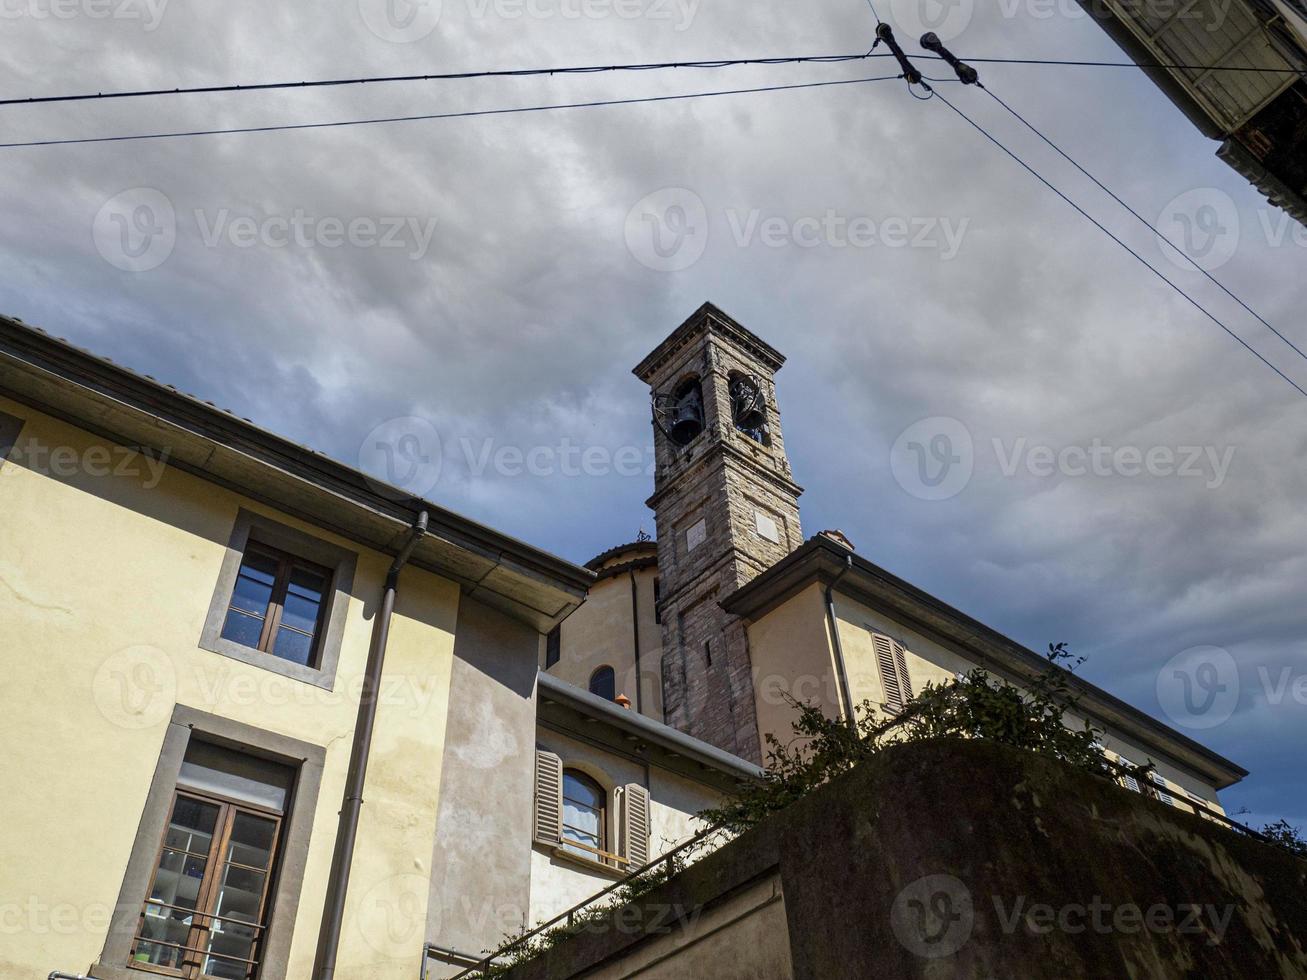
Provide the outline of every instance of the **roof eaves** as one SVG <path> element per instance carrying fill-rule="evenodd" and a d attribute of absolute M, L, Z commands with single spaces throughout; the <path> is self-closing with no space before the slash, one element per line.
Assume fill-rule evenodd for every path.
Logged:
<path fill-rule="evenodd" d="M 987 660 L 986 665 L 1015 678 L 1030 677 L 1047 668 L 1047 660 L 1034 651 L 907 582 L 822 535 L 816 535 L 775 565 L 720 602 L 728 612 L 755 620 L 814 581 L 826 585 L 836 580 L 851 555 L 852 573 L 840 579 L 839 590 L 850 592 L 859 600 L 876 607 L 889 606 L 891 614 L 908 619 L 918 629 L 950 642 L 971 659 Z M 1201 764 L 1210 776 L 1229 785 L 1248 775 L 1247 770 L 1075 674 L 1070 675 L 1070 685 L 1084 698 L 1083 707 L 1098 721 L 1113 721 L 1115 726 L 1173 756 L 1188 756 L 1194 764 Z"/>
<path fill-rule="evenodd" d="M 764 777 L 764 770 L 758 766 L 629 709 L 623 708 L 542 671 L 538 673 L 539 698 L 543 701 L 564 702 L 569 708 L 591 719 L 648 742 L 735 780 L 756 780 Z"/>
<path fill-rule="evenodd" d="M 343 501 L 409 524 L 418 511 L 425 509 L 430 514 L 430 534 L 439 536 L 457 548 L 464 548 L 508 574 L 522 574 L 553 583 L 554 588 L 580 599 L 594 581 L 593 573 L 443 507 L 390 486 L 306 446 L 297 444 L 201 399 L 125 367 L 15 319 L 0 315 L 0 387 L 24 396 L 23 378 L 38 378 L 63 390 L 154 422 L 162 438 L 167 426 L 178 439 L 184 437 L 226 447 L 264 466 L 269 473 L 309 483 Z"/>

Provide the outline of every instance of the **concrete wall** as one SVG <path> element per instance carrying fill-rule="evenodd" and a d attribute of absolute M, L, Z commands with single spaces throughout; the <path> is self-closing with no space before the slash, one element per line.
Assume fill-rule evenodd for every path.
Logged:
<path fill-rule="evenodd" d="M 596 980 L 621 980 L 638 977 L 642 980 L 685 980 L 689 978 L 710 978 L 720 980 L 790 980 L 793 976 L 785 909 L 779 877 L 772 874 L 704 910 L 671 910 L 669 920 L 677 927 L 661 933 L 614 962 L 605 964 L 590 975 Z"/>
<path fill-rule="evenodd" d="M 1055 980 L 1069 977 L 1202 978 L 1307 977 L 1307 861 L 1045 757 L 980 740 L 942 740 L 897 746 L 824 787 L 606 919 L 509 973 L 508 980 L 567 980 L 574 977 L 792 977 L 797 980 L 863 977 L 890 978 L 1016 977 Z M 706 924 L 732 917 L 736 923 L 712 944 L 696 943 Z M 776 943 L 783 917 L 787 945 Z"/>
<path fill-rule="evenodd" d="M 431 871 L 426 937 L 431 944 L 475 955 L 498 944 L 504 934 L 518 932 L 528 920 L 531 877 L 532 792 L 534 763 L 536 651 L 539 633 L 482 604 L 465 597 L 461 609 L 452 670 L 450 709 L 440 788 L 440 808 Z M 426 777 L 427 765 L 414 772 L 415 781 Z"/>
<path fill-rule="evenodd" d="M 613 666 L 616 676 L 616 694 L 624 694 L 637 706 L 637 675 L 635 657 L 630 573 L 624 571 L 596 581 L 583 604 L 561 624 L 560 662 L 548 670 L 551 674 L 584 690 L 588 690 L 591 676 L 599 666 Z M 662 668 L 662 628 L 655 619 L 654 582 L 658 575 L 657 568 L 635 569 L 640 638 L 639 685 L 641 714 L 663 723 Z"/>
<path fill-rule="evenodd" d="M 0 697 L 0 785 L 0 905 L 0 977 L 37 977 L 56 969 L 84 973 L 99 957 L 175 703 L 325 748 L 325 760 L 286 976 L 300 978 L 311 972 L 362 674 L 388 559 L 171 467 L 156 474 L 137 457 L 130 473 L 117 466 L 126 457 L 98 437 L 0 397 L 0 411 L 26 419 L 13 459 L 0 464 L 0 623 L 5 682 Z M 404 572 L 391 637 L 350 894 L 338 976 L 412 977 L 425 919 L 459 592 L 455 583 L 410 568 Z M 359 553 L 334 689 L 325 690 L 198 648 L 230 532 L 242 507 Z M 51 450 L 69 463 L 52 466 Z"/>

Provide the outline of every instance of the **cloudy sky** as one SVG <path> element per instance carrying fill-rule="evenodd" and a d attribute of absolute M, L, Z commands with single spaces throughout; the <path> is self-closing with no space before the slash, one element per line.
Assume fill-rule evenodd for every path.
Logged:
<path fill-rule="evenodd" d="M 653 525 L 647 509 L 648 402 L 631 366 L 707 298 L 789 355 L 778 390 L 807 532 L 839 526 L 866 556 L 1037 649 L 1062 639 L 1090 658 L 1085 675 L 1253 770 L 1226 805 L 1307 823 L 1299 749 L 1307 738 L 1307 522 L 1302 462 L 1307 401 L 937 101 L 915 102 L 901 81 L 618 107 L 290 132 L 3 150 L 2 310 L 211 400 L 342 460 L 425 485 L 432 499 L 578 562 Z M 1 75 L 6 96 L 534 66 L 864 52 L 876 23 L 863 0 L 430 0 L 419 8 L 361 0 L 314 3 L 6 0 Z M 1181 235 L 1216 275 L 1301 346 L 1307 343 L 1304 233 L 1215 158 L 1212 145 L 1136 70 L 985 65 L 984 80 L 1169 234 Z M 877 62 L 461 81 L 2 108 L 4 142 L 425 114 L 878 76 L 892 70 Z M 1307 365 L 1003 113 L 982 91 L 941 89 L 1307 388 Z M 962 55 L 1120 59 L 1121 54 L 1075 3 L 956 4 L 944 31 Z M 921 28 L 911 0 L 879 0 L 911 51 Z"/>

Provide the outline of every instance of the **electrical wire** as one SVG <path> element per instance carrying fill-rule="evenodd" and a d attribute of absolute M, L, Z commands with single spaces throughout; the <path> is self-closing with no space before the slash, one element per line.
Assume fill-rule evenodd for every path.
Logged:
<path fill-rule="evenodd" d="M 0 106 L 125 99 L 177 95 L 226 93 L 315 88 L 387 83 L 460 80 L 488 78 L 511 78 L 615 72 L 635 72 L 677 69 L 710 69 L 749 66 L 765 66 L 791 64 L 833 64 L 888 57 L 888 53 L 873 54 L 867 53 L 664 62 L 534 68 L 341 78 L 307 81 L 197 86 L 166 89 L 151 89 L 0 99 Z"/>
<path fill-rule="evenodd" d="M 937 94 L 939 99 L 972 127 L 1093 224 L 1174 290 L 1188 302 L 1306 398 L 1307 391 L 1245 341 L 1223 322 L 1199 303 L 1140 254 L 1102 224 L 983 127 L 941 94 Z"/>
<path fill-rule="evenodd" d="M 645 97 L 440 113 L 324 122 L 169 132 L 103 137 L 58 139 L 5 143 L 0 143 L 0 149 L 150 140 L 216 135 L 275 132 L 297 130 L 334 128 L 365 125 L 526 113 L 565 109 L 575 109 L 664 102 L 723 96 L 797 90 L 896 80 L 903 76 L 897 74 L 849 79 Z"/>
<path fill-rule="evenodd" d="M 681 69 L 712 69 L 749 66 L 767 66 L 791 64 L 832 64 L 891 57 L 890 52 L 804 56 L 793 56 L 581 66 L 572 66 L 340 78 L 317 80 L 146 89 L 0 99 L 0 107 L 11 106 L 201 94 L 233 93 L 393 83 L 524 77 Z M 1150 63 L 966 57 L 966 62 L 1036 66 L 1147 68 L 1180 70 L 1291 74 L 1307 77 L 1307 71 L 1290 68 L 1266 68 Z M 942 60 L 936 55 L 918 55 L 925 60 Z M 874 15 L 876 8 L 868 1 Z"/>
<path fill-rule="evenodd" d="M 1250 67 L 1149 62 L 1117 62 L 1082 60 L 1002 58 L 971 57 L 959 55 L 960 59 L 968 63 L 984 63 L 1035 66 L 1094 67 L 1180 70 L 1207 72 L 1232 72 L 1282 74 L 1289 74 L 1307 77 L 1307 69 L 1293 68 Z"/>
<path fill-rule="evenodd" d="M 1065 152 L 1056 144 L 991 90 L 982 85 L 980 87 L 1014 117 L 1133 216 L 1160 240 L 1182 256 L 1186 261 L 1292 349 L 1299 356 L 1307 361 L 1307 354 L 1192 258 L 1187 253 L 1173 245 L 1156 227 Z"/>

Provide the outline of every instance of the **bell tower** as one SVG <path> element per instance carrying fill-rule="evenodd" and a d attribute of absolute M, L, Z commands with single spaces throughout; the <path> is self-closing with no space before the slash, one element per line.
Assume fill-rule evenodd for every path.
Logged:
<path fill-rule="evenodd" d="M 785 357 L 712 304 L 703 305 L 635 368 L 634 374 L 649 385 L 652 394 L 656 459 L 655 490 L 647 505 L 655 511 L 661 588 L 663 706 L 668 724 L 748 760 L 762 762 L 754 686 L 745 624 L 721 608 L 719 601 L 797 548 L 802 541 L 798 503 L 802 489 L 792 480 L 775 397 L 774 377 Z"/>

